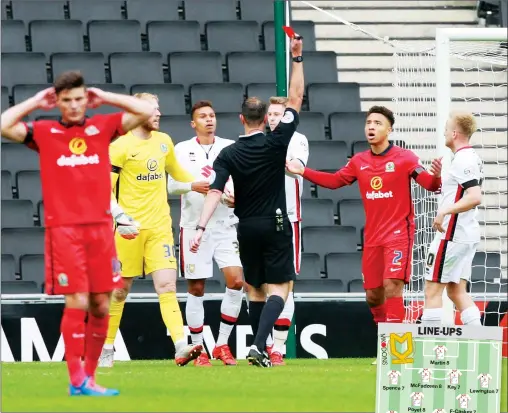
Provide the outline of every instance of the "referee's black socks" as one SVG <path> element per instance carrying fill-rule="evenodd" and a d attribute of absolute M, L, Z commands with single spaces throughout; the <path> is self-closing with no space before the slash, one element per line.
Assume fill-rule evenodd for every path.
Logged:
<path fill-rule="evenodd" d="M 249 301 L 248 305 L 249 311 L 249 318 L 253 333 L 253 336 L 256 337 L 258 330 L 259 325 L 262 312 L 265 305 L 265 301 Z"/>
<path fill-rule="evenodd" d="M 273 329 L 275 323 L 284 309 L 284 300 L 279 296 L 275 295 L 271 295 L 266 302 L 260 315 L 259 324 L 256 334 L 254 330 L 254 325 L 252 326 L 255 337 L 254 344 L 258 349 L 261 352 L 265 351 L 266 341 Z"/>

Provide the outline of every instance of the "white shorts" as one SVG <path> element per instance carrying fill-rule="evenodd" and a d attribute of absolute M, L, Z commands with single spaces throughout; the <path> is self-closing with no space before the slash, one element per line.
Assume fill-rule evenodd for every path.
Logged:
<path fill-rule="evenodd" d="M 459 283 L 461 278 L 469 282 L 471 276 L 473 259 L 477 248 L 478 243 L 457 243 L 450 241 L 443 240 L 439 233 L 430 244 L 426 259 L 425 279 L 430 281 L 442 283 Z"/>
<path fill-rule="evenodd" d="M 208 229 L 204 232 L 200 246 L 196 254 L 190 251 L 190 240 L 195 237 L 196 229 L 180 228 L 180 273 L 187 279 L 200 279 L 211 278 L 213 275 L 213 258 L 220 269 L 228 267 L 242 267 L 239 254 L 239 249 L 235 225 L 230 227 L 220 227 Z"/>
<path fill-rule="evenodd" d="M 301 262 L 301 222 L 297 221 L 298 222 L 292 222 L 293 235 L 294 265 L 296 274 L 300 274 Z"/>

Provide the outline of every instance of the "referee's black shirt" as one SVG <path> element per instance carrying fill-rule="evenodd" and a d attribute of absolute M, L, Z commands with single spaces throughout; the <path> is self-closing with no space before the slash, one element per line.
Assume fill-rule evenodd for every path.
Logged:
<path fill-rule="evenodd" d="M 287 215 L 285 188 L 285 167 L 287 148 L 299 122 L 299 114 L 291 108 L 287 108 L 278 126 L 266 135 L 260 132 L 245 136 L 241 136 L 237 142 L 221 150 L 213 165 L 216 176 L 209 188 L 223 191 L 230 174 L 234 182 L 235 203 L 235 214 L 240 220 L 255 217 L 274 217 L 278 208 L 283 215 Z"/>

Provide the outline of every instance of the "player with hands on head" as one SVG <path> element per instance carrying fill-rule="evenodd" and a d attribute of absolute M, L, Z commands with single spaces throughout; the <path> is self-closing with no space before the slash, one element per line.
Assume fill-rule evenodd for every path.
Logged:
<path fill-rule="evenodd" d="M 446 146 L 452 151 L 453 155 L 450 167 L 443 177 L 443 185 L 437 213 L 433 223 L 436 234 L 428 249 L 425 273 L 425 304 L 421 322 L 429 324 L 440 324 L 442 320 L 442 298 L 444 289 L 446 288 L 448 296 L 461 314 L 462 324 L 481 325 L 481 316 L 480 311 L 467 291 L 467 284 L 470 280 L 474 255 L 481 239 L 480 226 L 476 216 L 477 208 L 482 201 L 483 162 L 469 142 L 477 129 L 476 121 L 472 113 L 452 112 L 447 121 L 444 134 Z"/>
<path fill-rule="evenodd" d="M 226 286 L 220 309 L 221 319 L 216 345 L 210 352 L 214 358 L 222 361 L 224 365 L 233 365 L 237 364 L 228 344 L 229 338 L 240 313 L 243 295 L 243 272 L 239 255 L 237 235 L 235 225 L 238 220 L 230 206 L 234 201 L 234 190 L 231 178 L 227 183 L 222 199 L 207 226 L 207 230 L 201 247 L 197 253 L 190 252 L 190 240 L 194 238 L 198 222 L 205 198 L 210 186 L 209 181 L 215 175 L 211 165 L 223 149 L 235 142 L 215 135 L 217 121 L 211 101 L 197 101 L 191 109 L 191 126 L 197 135 L 188 140 L 178 143 L 175 147 L 176 158 L 197 179 L 192 183 L 181 183 L 169 175 L 168 180 L 168 193 L 181 196 L 180 245 L 180 272 L 187 279 L 188 289 L 186 308 L 186 318 L 193 345 L 203 345 L 203 331 L 205 312 L 203 303 L 206 279 L 213 277 L 213 259 L 217 264 L 224 276 Z M 199 367 L 212 367 L 207 351 L 203 351 L 193 363 Z"/>
<path fill-rule="evenodd" d="M 107 389 L 95 383 L 95 374 L 102 347 L 106 337 L 111 291 L 121 283 L 114 242 L 111 208 L 111 187 L 108 148 L 112 140 L 146 121 L 154 111 L 154 107 L 150 102 L 142 101 L 129 96 L 107 92 L 94 88 L 87 89 L 82 74 L 73 70 L 58 75 L 53 86 L 6 110 L 1 116 L 1 128 L 2 136 L 15 142 L 22 143 L 40 154 L 42 193 L 45 210 L 45 290 L 48 295 L 65 295 L 65 306 L 60 327 L 65 347 L 65 358 L 70 379 L 69 394 L 84 396 L 113 396 L 119 393 L 117 389 Z M 41 120 L 23 123 L 22 119 L 37 109 L 49 110 L 56 107 L 62 112 L 60 120 Z M 119 108 L 123 112 L 85 117 L 87 108 L 106 104 Z"/>
<path fill-rule="evenodd" d="M 366 291 L 366 298 L 375 322 L 404 322 L 405 310 L 402 297 L 404 285 L 409 282 L 412 269 L 412 248 L 415 230 L 413 204 L 411 194 L 411 178 L 427 190 L 435 192 L 441 188 L 441 159 L 434 159 L 428 173 L 414 153 L 393 144 L 388 140 L 395 120 L 392 112 L 385 107 L 375 106 L 370 108 L 366 118 L 365 129 L 366 138 L 371 148 L 353 156 L 346 166 L 334 173 L 316 171 L 305 167 L 299 162 L 295 160 L 286 163 L 287 170 L 323 187 L 335 189 L 358 182 L 366 217 L 364 233 L 364 249 L 362 259 L 362 270 L 363 284 Z"/>
<path fill-rule="evenodd" d="M 215 176 L 205 200 L 194 238 L 190 242 L 190 251 L 197 252 L 201 245 L 207 224 L 220 202 L 228 180 L 232 177 L 234 184 L 234 211 L 239 220 L 238 235 L 240 257 L 243 266 L 249 304 L 249 316 L 255 338 L 247 357 L 251 364 L 260 367 L 271 367 L 271 362 L 265 350 L 267 339 L 281 313 L 290 290 L 290 282 L 295 279 L 293 240 L 293 231 L 287 212 L 285 193 L 285 165 L 288 147 L 298 124 L 304 89 L 304 80 L 302 50 L 302 40 L 294 37 L 290 40 L 293 60 L 288 102 L 282 118 L 276 128 L 265 135 L 267 104 L 252 96 L 244 101 L 240 118 L 246 132 L 234 143 L 222 149 L 213 165 Z"/>

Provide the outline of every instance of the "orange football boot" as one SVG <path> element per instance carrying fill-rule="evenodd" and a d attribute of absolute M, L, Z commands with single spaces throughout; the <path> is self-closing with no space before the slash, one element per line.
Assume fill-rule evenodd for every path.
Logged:
<path fill-rule="evenodd" d="M 217 346 L 214 349 L 212 353 L 213 358 L 217 359 L 222 361 L 224 365 L 229 366 L 236 366 L 237 362 L 233 356 L 229 347 L 226 343 L 225 345 Z"/>

